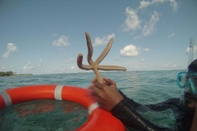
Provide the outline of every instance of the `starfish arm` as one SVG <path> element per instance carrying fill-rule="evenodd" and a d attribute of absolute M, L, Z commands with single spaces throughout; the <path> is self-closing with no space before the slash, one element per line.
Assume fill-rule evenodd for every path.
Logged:
<path fill-rule="evenodd" d="M 98 82 L 102 83 L 102 77 L 100 73 L 97 68 L 96 69 L 95 67 L 91 69 L 95 72 L 94 73 L 96 76 Z"/>
<path fill-rule="evenodd" d="M 103 60 L 110 50 L 114 39 L 112 38 L 109 42 L 105 49 L 103 51 L 100 55 L 96 60 L 95 63 L 98 64 Z"/>
<path fill-rule="evenodd" d="M 127 69 L 126 68 L 121 66 L 107 65 L 100 65 L 96 68 L 98 68 L 98 70 L 106 70 L 104 71 L 111 70 L 119 70 L 126 71 Z"/>
<path fill-rule="evenodd" d="M 86 65 L 82 64 L 83 56 L 82 54 L 79 54 L 77 60 L 77 64 L 80 69 L 87 70 L 91 70 L 93 68 L 89 65 Z"/>
<path fill-rule="evenodd" d="M 125 67 L 109 65 L 102 65 L 100 66 L 99 64 L 105 57 L 109 52 L 110 50 L 114 39 L 112 38 L 107 45 L 103 51 L 94 63 L 93 59 L 92 61 L 93 49 L 90 37 L 87 31 L 85 34 L 86 38 L 88 51 L 87 60 L 89 64 L 90 65 L 86 65 L 82 64 L 83 59 L 83 55 L 81 54 L 79 54 L 77 60 L 77 64 L 80 69 L 87 70 L 93 70 L 94 74 L 95 73 L 97 80 L 97 81 L 102 83 L 102 77 L 99 71 L 100 70 L 106 70 L 104 71 L 111 70 L 121 70 L 126 71 L 127 69 Z"/>
<path fill-rule="evenodd" d="M 87 60 L 89 64 L 92 64 L 93 63 L 92 58 L 93 50 L 91 41 L 90 36 L 88 32 L 85 32 L 87 44 L 88 50 Z"/>

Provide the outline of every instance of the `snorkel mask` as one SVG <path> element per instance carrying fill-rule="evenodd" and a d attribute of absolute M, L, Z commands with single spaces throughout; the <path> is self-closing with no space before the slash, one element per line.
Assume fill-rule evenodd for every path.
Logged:
<path fill-rule="evenodd" d="M 197 72 L 193 73 L 187 72 L 180 72 L 177 77 L 177 85 L 181 88 L 185 89 L 185 93 L 186 93 L 188 97 L 189 93 L 193 98 L 197 100 Z"/>
<path fill-rule="evenodd" d="M 197 101 L 197 59 L 195 59 L 188 67 L 188 72 L 180 72 L 177 76 L 177 83 L 178 87 L 183 88 L 184 90 L 184 94 L 183 101 L 184 105 L 186 104 L 185 101 L 186 103 L 185 99 L 187 98 L 192 99 Z"/>

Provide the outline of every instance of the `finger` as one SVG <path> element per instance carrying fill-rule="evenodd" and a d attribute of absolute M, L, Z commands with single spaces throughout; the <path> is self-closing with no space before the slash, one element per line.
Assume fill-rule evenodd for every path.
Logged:
<path fill-rule="evenodd" d="M 102 79 L 102 83 L 109 86 L 112 84 L 110 83 L 105 79 L 109 79 L 105 77 Z"/>
<path fill-rule="evenodd" d="M 94 83 L 97 88 L 101 90 L 104 89 L 105 85 L 99 82 L 95 82 L 97 83 Z"/>
<path fill-rule="evenodd" d="M 109 86 L 108 82 L 103 78 L 102 81 L 102 83 Z"/>
<path fill-rule="evenodd" d="M 92 83 L 96 83 L 97 81 L 96 77 L 95 79 L 94 77 L 91 81 Z"/>
<path fill-rule="evenodd" d="M 96 100 L 98 96 L 92 89 L 89 94 L 90 95 L 96 98 Z"/>
<path fill-rule="evenodd" d="M 89 88 L 91 91 L 91 86 L 93 86 L 93 84 L 92 84 L 88 86 L 88 90 Z"/>
<path fill-rule="evenodd" d="M 89 94 L 91 98 L 92 99 L 98 102 L 99 104 L 100 102 L 100 100 L 98 95 L 91 90 L 91 92 Z"/>
<path fill-rule="evenodd" d="M 106 83 L 110 85 L 116 85 L 116 83 L 112 80 L 106 77 L 103 78 Z"/>
<path fill-rule="evenodd" d="M 98 87 L 94 84 L 93 84 L 88 88 L 92 91 L 90 92 L 96 96 L 100 96 L 98 95 L 101 94 L 101 90 L 100 87 Z M 97 83 L 98 83 L 98 82 L 97 81 Z"/>

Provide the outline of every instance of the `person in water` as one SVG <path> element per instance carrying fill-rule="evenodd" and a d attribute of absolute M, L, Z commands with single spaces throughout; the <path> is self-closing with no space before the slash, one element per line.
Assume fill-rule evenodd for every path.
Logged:
<path fill-rule="evenodd" d="M 126 128 L 132 131 L 170 131 L 170 129 L 163 127 L 158 126 L 150 122 L 146 119 L 141 116 L 141 115 L 135 111 L 139 107 L 145 107 L 151 110 L 158 111 L 163 111 L 169 109 L 173 111 L 176 117 L 176 126 L 178 131 L 197 131 L 197 94 L 197 58 L 188 67 L 188 72 L 180 72 L 177 77 L 177 84 L 180 88 L 184 88 L 184 95 L 180 98 L 172 98 L 160 103 L 148 105 L 144 105 L 140 104 L 129 98 L 125 95 L 119 90 L 118 90 L 116 86 L 116 82 L 108 78 L 103 78 L 103 83 L 100 83 L 95 79 L 92 80 L 92 84 L 88 87 L 91 89 L 91 93 L 97 100 L 100 106 L 104 109 L 110 112 L 123 123 Z"/>

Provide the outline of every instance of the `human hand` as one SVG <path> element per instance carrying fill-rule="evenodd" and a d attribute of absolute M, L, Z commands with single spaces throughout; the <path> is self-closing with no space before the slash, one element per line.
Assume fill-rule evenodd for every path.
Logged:
<path fill-rule="evenodd" d="M 113 80 L 111 80 L 108 78 L 103 78 L 103 83 L 96 82 L 98 81 L 95 79 L 92 80 L 92 84 L 89 86 L 89 90 L 90 88 L 92 92 L 90 93 L 95 97 L 99 104 L 102 108 L 108 111 L 111 111 L 115 105 L 117 105 L 123 98 L 120 93 L 119 93 L 117 89 L 116 84 Z"/>
<path fill-rule="evenodd" d="M 112 88 L 113 88 L 117 89 L 116 82 L 106 77 L 105 76 L 102 80 L 102 83 Z M 97 81 L 97 79 L 95 77 L 93 80 L 92 78 L 92 83 L 96 83 Z"/>

